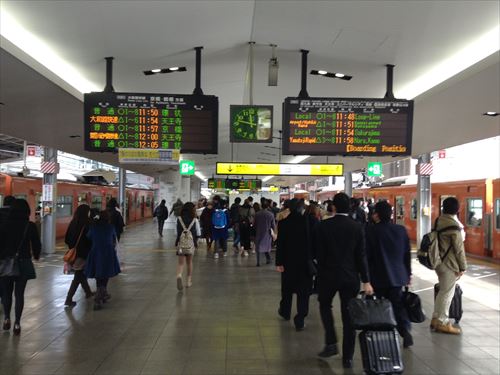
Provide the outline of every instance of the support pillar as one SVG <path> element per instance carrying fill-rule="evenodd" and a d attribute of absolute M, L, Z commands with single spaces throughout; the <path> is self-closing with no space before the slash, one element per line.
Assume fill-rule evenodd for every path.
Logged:
<path fill-rule="evenodd" d="M 127 224 L 127 208 L 126 189 L 125 191 L 126 183 L 126 169 L 124 168 L 119 168 L 119 193 L 118 200 L 122 214 L 123 218 L 125 224 Z"/>
<path fill-rule="evenodd" d="M 55 254 L 56 234 L 57 184 L 57 167 L 52 173 L 43 173 L 43 189 L 44 193 L 42 196 L 42 220 L 41 224 L 42 240 L 42 249 L 44 254 Z M 57 149 L 46 147 L 44 149 L 44 157 L 42 161 L 57 164 Z"/>
<path fill-rule="evenodd" d="M 418 206 L 417 215 L 417 249 L 420 245 L 420 241 L 424 234 L 429 233 L 432 227 L 431 216 L 431 188 L 430 175 L 422 175 L 418 174 L 417 187 L 417 208 Z M 418 156 L 418 164 L 426 163 L 430 163 L 430 154 L 429 153 Z"/>
<path fill-rule="evenodd" d="M 344 192 L 350 197 L 352 197 L 352 173 L 350 172 L 345 172 L 344 177 Z"/>

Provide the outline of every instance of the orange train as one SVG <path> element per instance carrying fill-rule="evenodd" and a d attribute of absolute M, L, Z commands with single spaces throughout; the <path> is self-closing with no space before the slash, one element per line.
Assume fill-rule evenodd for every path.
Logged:
<path fill-rule="evenodd" d="M 57 206 L 56 237 L 60 238 L 64 237 L 66 229 L 72 217 L 74 211 L 78 205 L 84 203 L 88 204 L 93 208 L 104 210 L 107 202 L 112 197 L 118 197 L 118 188 L 116 187 L 62 181 L 58 181 L 57 186 Z M 18 177 L 0 173 L 0 204 L 6 195 L 12 195 L 18 198 L 23 198 L 27 200 L 32 210 L 31 216 L 31 220 L 35 220 L 35 209 L 41 205 L 40 202 L 42 194 L 42 181 L 40 178 Z M 133 222 L 145 218 L 152 217 L 154 194 L 153 190 L 131 188 L 127 188 L 126 193 L 128 205 L 126 215 L 127 219 L 127 223 Z"/>
<path fill-rule="evenodd" d="M 500 257 L 500 179 L 483 179 L 479 180 L 459 181 L 441 183 L 433 183 L 431 189 L 432 198 L 431 217 L 433 222 L 440 213 L 441 204 L 444 199 L 451 196 L 456 197 L 460 203 L 459 219 L 464 224 L 466 233 L 465 247 L 468 254 L 499 261 Z M 358 198 L 371 199 L 375 202 L 386 199 L 394 208 L 394 222 L 406 226 L 411 240 L 416 241 L 417 209 L 417 200 L 416 185 L 402 185 L 400 186 L 391 186 L 354 190 L 353 195 Z M 332 197 L 335 192 L 323 192 L 316 195 L 321 202 Z"/>

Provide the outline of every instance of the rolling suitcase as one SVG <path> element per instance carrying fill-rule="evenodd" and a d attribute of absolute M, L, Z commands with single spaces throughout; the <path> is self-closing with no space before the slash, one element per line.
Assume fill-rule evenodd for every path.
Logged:
<path fill-rule="evenodd" d="M 462 301 L 462 296 L 463 292 L 461 288 L 458 283 L 455 286 L 455 290 L 454 295 L 452 301 L 450 305 L 449 314 L 449 319 L 454 319 L 457 325 L 461 319 L 463 314 Z M 434 284 L 434 301 L 439 291 L 439 284 Z"/>
<path fill-rule="evenodd" d="M 367 374 L 398 374 L 402 373 L 404 369 L 399 342 L 398 334 L 395 329 L 387 331 L 373 331 L 365 330 L 360 332 L 359 339 L 361 349 L 363 366 L 364 370 Z"/>

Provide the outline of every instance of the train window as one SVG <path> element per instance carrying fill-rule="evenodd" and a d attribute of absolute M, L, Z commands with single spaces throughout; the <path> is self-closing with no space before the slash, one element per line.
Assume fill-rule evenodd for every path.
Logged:
<path fill-rule="evenodd" d="M 78 196 L 78 203 L 79 205 L 84 204 L 88 204 L 87 199 L 87 194 L 85 193 L 79 193 Z"/>
<path fill-rule="evenodd" d="M 17 199 L 22 199 L 27 200 L 27 195 L 22 194 L 20 195 L 15 195 L 13 196 Z"/>
<path fill-rule="evenodd" d="M 151 207 L 151 197 L 148 196 L 146 199 L 146 207 Z"/>
<path fill-rule="evenodd" d="M 496 199 L 495 204 L 495 225 L 497 230 L 500 230 L 500 199 Z"/>
<path fill-rule="evenodd" d="M 474 198 L 470 199 L 467 199 L 467 225 L 475 227 L 476 226 L 480 226 L 482 221 L 483 209 L 482 211 L 483 206 L 483 202 L 482 199 Z"/>
<path fill-rule="evenodd" d="M 3 196 L 4 195 L 0 194 L 0 207 L 4 206 L 3 205 Z"/>
<path fill-rule="evenodd" d="M 92 196 L 91 208 L 96 208 L 94 209 L 102 210 L 102 196 Z"/>
<path fill-rule="evenodd" d="M 411 220 L 416 220 L 417 218 L 418 207 L 417 204 L 417 199 L 412 199 L 411 204 L 411 211 L 410 216 Z"/>
<path fill-rule="evenodd" d="M 67 217 L 72 215 L 73 200 L 73 196 L 58 196 L 57 199 L 57 216 L 60 217 Z"/>

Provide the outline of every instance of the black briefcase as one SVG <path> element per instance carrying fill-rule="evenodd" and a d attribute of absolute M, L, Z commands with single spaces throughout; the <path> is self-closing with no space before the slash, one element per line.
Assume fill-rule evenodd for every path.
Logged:
<path fill-rule="evenodd" d="M 449 314 L 448 314 L 450 319 L 454 319 L 457 325 L 461 319 L 463 314 L 462 301 L 462 296 L 463 292 L 461 288 L 458 283 L 455 286 L 455 290 L 454 295 L 452 301 L 450 305 Z M 434 284 L 434 300 L 439 292 L 439 284 Z"/>
<path fill-rule="evenodd" d="M 388 331 L 364 331 L 360 332 L 359 337 L 364 371 L 368 374 L 399 374 L 403 372 L 404 368 L 399 341 L 399 337 L 395 329 Z"/>

